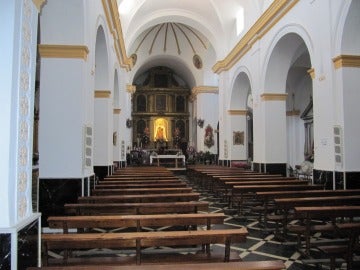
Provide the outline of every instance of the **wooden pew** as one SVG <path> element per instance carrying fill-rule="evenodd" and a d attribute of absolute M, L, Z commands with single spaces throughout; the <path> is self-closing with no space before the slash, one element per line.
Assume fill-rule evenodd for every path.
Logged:
<path fill-rule="evenodd" d="M 105 189 L 124 188 L 155 188 L 174 187 L 185 187 L 188 185 L 184 182 L 166 183 L 147 183 L 141 182 L 143 183 L 114 183 L 116 184 L 111 183 L 105 184 L 101 183 L 96 185 L 95 188 L 98 189 Z"/>
<path fill-rule="evenodd" d="M 191 263 L 193 264 L 186 263 L 166 264 L 144 265 L 131 266 L 125 265 L 120 266 L 108 265 L 97 265 L 93 266 L 89 265 L 85 266 L 51 266 L 36 268 L 38 267 L 30 267 L 26 270 L 96 270 L 100 269 L 105 270 L 170 270 L 185 270 L 183 269 L 192 270 L 257 270 L 281 270 L 286 268 L 283 262 L 279 260 L 273 260 L 271 261 L 251 261 L 231 262 L 221 263 L 217 262 L 211 263 Z"/>
<path fill-rule="evenodd" d="M 95 202 L 110 203 L 141 202 L 166 202 L 195 201 L 199 200 L 201 194 L 197 193 L 171 193 L 169 194 L 153 194 L 131 195 L 111 195 L 80 197 L 78 198 L 78 202 L 90 202 L 88 203 Z"/>
<path fill-rule="evenodd" d="M 105 179 L 102 180 L 107 180 L 107 181 L 111 180 L 115 180 L 119 181 L 124 180 L 122 181 L 137 180 L 145 180 L 143 181 L 152 180 L 178 180 L 179 178 L 175 176 L 171 175 L 167 176 L 168 175 L 160 176 L 162 175 L 157 176 L 151 175 L 147 174 L 149 175 L 131 175 L 127 176 L 117 175 L 109 175 L 103 178 Z"/>
<path fill-rule="evenodd" d="M 337 218 L 349 217 L 348 218 L 360 217 L 360 205 L 340 205 L 338 206 L 296 206 L 294 208 L 296 216 L 304 219 L 305 226 L 304 230 L 305 240 L 306 245 L 305 246 L 305 253 L 309 255 L 310 245 L 310 240 L 311 232 L 313 232 L 312 223 L 312 219 L 322 219 L 326 218 L 327 219 L 334 220 Z"/>
<path fill-rule="evenodd" d="M 289 220 L 289 212 L 299 206 L 324 206 L 347 205 L 360 205 L 360 195 L 355 195 L 351 196 L 339 196 L 317 197 L 312 197 L 290 198 L 275 198 L 274 201 L 277 209 L 283 212 L 283 218 L 281 219 L 283 231 L 283 234 L 286 235 L 287 233 L 287 227 Z M 291 219 L 296 219 L 299 217 L 295 216 Z"/>
<path fill-rule="evenodd" d="M 66 214 L 73 215 L 100 215 L 131 214 L 154 214 L 177 213 L 196 213 L 199 211 L 208 211 L 209 203 L 202 201 L 190 201 L 188 202 L 173 202 L 141 203 L 87 203 L 65 204 L 64 206 Z"/>
<path fill-rule="evenodd" d="M 120 216 L 122 215 L 110 216 L 57 216 L 49 217 L 48 220 L 49 228 L 56 229 L 63 229 L 63 233 L 68 233 L 68 229 L 103 228 L 115 228 L 124 227 L 135 228 L 141 232 L 143 227 L 152 227 L 175 226 L 191 226 L 206 225 L 208 230 L 210 230 L 212 224 L 222 224 L 226 216 L 222 213 L 199 213 L 197 214 L 175 214 L 141 215 L 128 215 Z"/>
<path fill-rule="evenodd" d="M 259 211 L 260 215 L 259 216 L 259 222 L 261 223 L 263 216 L 263 222 L 266 229 L 267 227 L 267 215 L 270 211 L 274 211 L 275 207 L 270 207 L 270 203 L 273 203 L 274 198 L 285 198 L 308 197 L 319 197 L 334 196 L 338 195 L 342 196 L 349 195 L 360 195 L 360 189 L 346 190 L 324 190 L 311 190 L 295 191 L 291 190 L 283 191 L 274 191 L 256 192 L 256 198 L 260 201 L 263 208 L 262 211 Z"/>
<path fill-rule="evenodd" d="M 231 203 L 232 205 L 236 199 L 238 202 L 239 209 L 239 213 L 242 213 L 242 205 L 244 201 L 245 195 L 249 196 L 249 195 L 253 198 L 255 198 L 255 194 L 256 192 L 265 191 L 274 191 L 295 190 L 299 191 L 306 190 L 311 190 L 320 189 L 323 187 L 319 185 L 310 185 L 306 184 L 304 185 L 290 185 L 292 184 L 284 185 L 255 185 L 241 186 L 241 184 L 233 186 L 232 190 L 231 199 Z"/>
<path fill-rule="evenodd" d="M 342 223 L 334 225 L 336 233 L 345 238 L 348 239 L 347 243 L 342 245 L 336 245 L 320 246 L 319 249 L 320 250 L 330 257 L 330 270 L 336 270 L 336 258 L 344 257 L 347 263 L 347 270 L 351 270 L 356 268 L 353 268 L 353 261 L 354 253 L 360 251 L 359 244 L 360 226 L 360 222 L 354 223 Z"/>
<path fill-rule="evenodd" d="M 174 247 L 183 246 L 203 245 L 214 244 L 225 244 L 225 252 L 224 261 L 228 263 L 230 255 L 230 248 L 231 244 L 245 242 L 248 233 L 245 227 L 238 229 L 208 230 L 186 231 L 166 231 L 146 232 L 124 233 L 95 233 L 73 234 L 42 234 L 43 265 L 48 265 L 48 250 L 71 250 L 101 248 L 110 248 L 117 249 L 126 248 L 136 248 L 136 264 L 141 264 L 141 250 L 147 247 L 170 246 Z M 210 255 L 210 249 L 206 248 L 206 254 Z M 65 256 L 64 263 L 67 263 L 67 259 Z"/>
<path fill-rule="evenodd" d="M 103 185 L 108 185 L 108 184 L 112 185 L 117 184 L 154 184 L 158 183 L 159 184 L 178 183 L 184 183 L 182 180 L 178 179 L 169 179 L 171 180 L 165 179 L 160 179 L 148 180 L 144 181 L 140 179 L 134 180 L 118 180 L 112 179 L 114 180 L 101 180 L 97 183 Z"/>
<path fill-rule="evenodd" d="M 246 178 L 244 179 L 240 179 L 228 181 L 223 181 L 223 179 L 219 179 L 219 182 L 223 182 L 219 185 L 219 187 L 214 190 L 219 196 L 223 196 L 224 199 L 229 202 L 229 206 L 230 205 L 230 201 L 232 194 L 231 192 L 234 186 L 239 186 L 239 185 L 243 186 L 260 185 L 306 185 L 309 183 L 308 182 L 304 180 L 299 180 L 294 178 L 287 180 L 286 178 L 282 179 L 280 178 L 276 178 L 252 179 Z"/>
<path fill-rule="evenodd" d="M 97 188 L 92 190 L 92 195 L 96 196 L 97 195 L 131 195 L 152 194 L 157 194 L 186 193 L 191 193 L 193 188 L 189 187 L 176 187 L 174 188 L 127 188 L 105 189 L 99 189 Z"/>

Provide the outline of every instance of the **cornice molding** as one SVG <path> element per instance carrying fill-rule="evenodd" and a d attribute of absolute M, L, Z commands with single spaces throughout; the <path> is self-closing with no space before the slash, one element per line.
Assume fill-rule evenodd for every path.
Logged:
<path fill-rule="evenodd" d="M 121 109 L 113 109 L 113 114 L 120 114 L 121 113 Z"/>
<path fill-rule="evenodd" d="M 332 59 L 336 70 L 337 69 L 344 67 L 360 67 L 360 55 L 340 55 Z"/>
<path fill-rule="evenodd" d="M 239 115 L 246 116 L 247 112 L 247 110 L 228 110 L 228 114 L 231 115 Z"/>
<path fill-rule="evenodd" d="M 32 0 L 38 11 L 40 12 L 42 7 L 46 0 Z"/>
<path fill-rule="evenodd" d="M 136 85 L 132 85 L 128 84 L 126 86 L 126 91 L 131 94 L 134 94 L 136 91 Z"/>
<path fill-rule="evenodd" d="M 218 94 L 219 90 L 220 89 L 216 86 L 196 86 L 192 88 L 191 94 L 195 96 L 197 96 L 199 94 L 205 93 Z"/>
<path fill-rule="evenodd" d="M 300 111 L 298 110 L 291 110 L 293 111 L 288 111 L 286 112 L 286 116 L 299 116 L 300 115 Z"/>
<path fill-rule="evenodd" d="M 114 47 L 119 63 L 121 67 L 126 69 L 126 71 L 130 71 L 133 66 L 133 59 L 127 56 L 124 40 L 120 19 L 118 9 L 117 0 L 102 0 L 102 3 L 107 22 L 110 30 L 113 36 L 114 42 Z"/>
<path fill-rule="evenodd" d="M 314 78 L 315 80 L 315 72 L 314 68 L 310 68 L 312 69 L 308 69 L 307 72 L 313 80 Z"/>
<path fill-rule="evenodd" d="M 95 90 L 94 93 L 94 97 L 97 98 L 110 98 L 111 96 L 111 91 L 107 90 Z"/>
<path fill-rule="evenodd" d="M 217 62 L 212 68 L 213 72 L 219 74 L 224 71 L 228 70 L 234 66 L 236 62 L 240 60 L 253 45 L 256 41 L 260 39 L 282 18 L 286 13 L 294 7 L 299 0 L 275 0 L 269 7 L 255 23 L 224 59 Z"/>
<path fill-rule="evenodd" d="M 81 45 L 67 45 L 39 44 L 38 47 L 40 56 L 43 58 L 78 58 L 82 59 L 86 61 L 87 60 L 87 56 L 89 52 L 87 46 Z"/>
<path fill-rule="evenodd" d="M 288 94 L 272 93 L 264 93 L 260 95 L 262 101 L 286 101 Z"/>

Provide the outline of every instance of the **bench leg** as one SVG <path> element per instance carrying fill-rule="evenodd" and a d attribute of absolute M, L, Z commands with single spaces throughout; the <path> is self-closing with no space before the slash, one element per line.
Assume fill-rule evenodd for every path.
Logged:
<path fill-rule="evenodd" d="M 136 239 L 136 264 L 139 265 L 141 264 L 141 248 L 140 239 Z"/>
<path fill-rule="evenodd" d="M 46 242 L 45 244 L 43 244 L 42 252 L 43 250 L 42 257 L 42 265 L 44 266 L 48 266 L 48 250 Z"/>
<path fill-rule="evenodd" d="M 225 253 L 224 262 L 229 262 L 230 258 L 230 251 L 231 239 L 229 238 L 227 238 L 225 242 Z"/>

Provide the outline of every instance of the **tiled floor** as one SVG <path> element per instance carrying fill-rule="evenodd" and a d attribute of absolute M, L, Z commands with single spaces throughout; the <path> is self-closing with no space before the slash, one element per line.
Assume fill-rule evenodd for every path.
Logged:
<path fill-rule="evenodd" d="M 320 265 L 308 264 L 304 264 L 302 260 L 306 258 L 302 254 L 298 252 L 295 245 L 290 243 L 296 243 L 296 237 L 290 235 L 286 242 L 278 240 L 275 236 L 273 232 L 265 231 L 255 217 L 237 218 L 236 212 L 229 210 L 226 205 L 221 203 L 220 199 L 202 189 L 185 176 L 181 176 L 192 186 L 194 190 L 202 194 L 201 200 L 210 202 L 210 212 L 224 212 L 228 217 L 223 225 L 217 227 L 230 228 L 246 226 L 249 233 L 246 243 L 231 246 L 233 251 L 239 251 L 239 255 L 243 261 L 274 260 L 283 260 L 288 270 L 301 270 L 324 269 L 329 269 L 329 265 L 325 264 Z M 315 250 L 312 250 L 312 255 L 320 259 L 322 255 Z M 346 264 L 344 262 L 335 269 L 346 269 Z M 314 235 L 315 238 L 318 235 Z"/>

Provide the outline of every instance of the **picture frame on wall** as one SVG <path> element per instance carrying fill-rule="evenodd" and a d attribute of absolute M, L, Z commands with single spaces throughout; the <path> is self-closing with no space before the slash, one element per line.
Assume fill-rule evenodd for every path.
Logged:
<path fill-rule="evenodd" d="M 244 145 L 244 131 L 233 131 L 233 145 Z"/>

